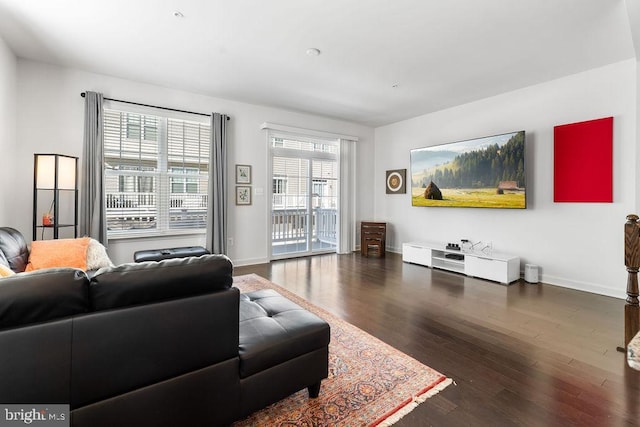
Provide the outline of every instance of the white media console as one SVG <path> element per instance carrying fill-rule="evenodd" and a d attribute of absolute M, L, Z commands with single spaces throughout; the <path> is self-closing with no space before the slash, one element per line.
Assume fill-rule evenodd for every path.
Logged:
<path fill-rule="evenodd" d="M 412 263 L 446 270 L 464 274 L 470 276 L 508 284 L 520 278 L 520 258 L 515 256 L 492 252 L 488 254 L 482 252 L 447 249 L 445 244 L 422 242 L 409 242 L 403 244 L 402 258 L 404 262 Z"/>

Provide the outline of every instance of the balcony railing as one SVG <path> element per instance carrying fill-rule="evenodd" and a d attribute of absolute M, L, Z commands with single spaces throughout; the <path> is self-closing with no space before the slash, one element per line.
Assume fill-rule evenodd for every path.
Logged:
<path fill-rule="evenodd" d="M 281 244 L 304 241 L 310 236 L 311 242 L 322 242 L 325 247 L 336 244 L 337 232 L 337 210 L 333 208 L 313 208 L 309 215 L 306 208 L 289 208 L 285 209 L 273 209 L 272 214 L 272 244 Z M 154 193 L 113 192 L 108 194 L 106 198 L 107 224 L 109 230 L 153 229 L 157 227 L 158 214 L 157 197 Z M 206 194 L 182 193 L 172 193 L 169 202 L 169 228 L 204 228 L 206 224 L 206 218 L 208 198 Z"/>
<path fill-rule="evenodd" d="M 310 218 L 311 222 L 310 227 L 308 227 L 309 216 L 307 209 L 301 208 L 297 209 L 273 209 L 272 214 L 272 244 L 287 243 L 306 240 L 309 232 L 312 240 L 335 245 L 337 234 L 337 209 L 315 208 L 311 210 Z"/>
<path fill-rule="evenodd" d="M 106 206 L 107 226 L 109 230 L 152 229 L 157 227 L 158 214 L 157 197 L 155 193 L 122 192 L 111 192 L 106 195 Z M 206 220 L 208 199 L 207 194 L 195 193 L 171 193 L 169 200 L 169 228 L 206 228 Z"/>

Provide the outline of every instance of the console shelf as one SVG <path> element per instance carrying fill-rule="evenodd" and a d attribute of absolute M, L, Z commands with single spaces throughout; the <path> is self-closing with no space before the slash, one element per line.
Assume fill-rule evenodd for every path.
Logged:
<path fill-rule="evenodd" d="M 520 278 L 520 258 L 512 255 L 497 253 L 486 254 L 479 252 L 472 252 L 448 249 L 443 244 L 423 242 L 409 242 L 403 244 L 403 261 L 429 267 L 436 268 L 463 274 L 470 276 L 508 284 Z"/>

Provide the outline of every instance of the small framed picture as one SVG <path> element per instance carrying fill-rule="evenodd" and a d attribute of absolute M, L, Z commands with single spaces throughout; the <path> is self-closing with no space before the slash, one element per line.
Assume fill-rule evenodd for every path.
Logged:
<path fill-rule="evenodd" d="M 236 183 L 239 184 L 250 184 L 251 182 L 251 166 L 249 165 L 236 165 Z"/>
<path fill-rule="evenodd" d="M 251 205 L 251 187 L 249 186 L 236 186 L 236 205 Z"/>

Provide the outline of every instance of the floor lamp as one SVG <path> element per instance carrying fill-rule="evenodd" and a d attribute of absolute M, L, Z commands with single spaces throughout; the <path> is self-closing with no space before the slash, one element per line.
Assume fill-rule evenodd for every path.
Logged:
<path fill-rule="evenodd" d="M 59 238 L 59 232 L 61 228 L 73 227 L 73 238 L 77 237 L 78 201 L 77 176 L 77 165 L 78 157 L 56 154 L 45 154 L 35 153 L 34 158 L 34 183 L 33 206 L 33 240 L 37 240 L 38 229 L 42 232 L 40 239 L 44 238 L 45 229 L 52 228 L 54 240 Z"/>

